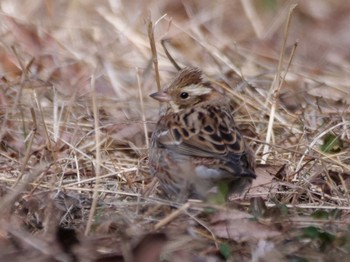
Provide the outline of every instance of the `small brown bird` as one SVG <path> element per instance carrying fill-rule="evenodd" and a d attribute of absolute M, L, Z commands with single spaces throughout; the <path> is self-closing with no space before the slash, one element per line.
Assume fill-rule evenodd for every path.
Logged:
<path fill-rule="evenodd" d="M 161 187 L 168 197 L 183 200 L 192 197 L 206 199 L 209 193 L 222 182 L 227 183 L 230 193 L 242 193 L 251 183 L 256 176 L 254 172 L 255 162 L 254 154 L 248 146 L 235 124 L 232 114 L 233 110 L 228 98 L 220 92 L 208 81 L 204 81 L 201 70 L 194 68 L 183 68 L 166 89 L 149 95 L 158 101 L 167 103 L 152 135 L 149 156 L 151 174 L 158 177 Z"/>

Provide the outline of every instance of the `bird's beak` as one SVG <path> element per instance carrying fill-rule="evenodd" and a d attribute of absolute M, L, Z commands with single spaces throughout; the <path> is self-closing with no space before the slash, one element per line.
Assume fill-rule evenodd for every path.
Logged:
<path fill-rule="evenodd" d="M 171 97 L 166 93 L 164 91 L 161 91 L 153 93 L 149 96 L 156 100 L 162 102 L 167 102 L 171 101 Z"/>

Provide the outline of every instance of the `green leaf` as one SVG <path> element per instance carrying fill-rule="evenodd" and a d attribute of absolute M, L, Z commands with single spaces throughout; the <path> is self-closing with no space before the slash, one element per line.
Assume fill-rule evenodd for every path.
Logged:
<path fill-rule="evenodd" d="M 216 211 L 217 210 L 211 207 L 206 207 L 203 209 L 203 213 L 210 214 L 214 214 Z"/>
<path fill-rule="evenodd" d="M 214 194 L 209 195 L 208 198 L 208 202 L 211 203 L 215 204 L 222 205 L 226 203 L 226 200 L 229 194 L 229 183 L 227 182 L 220 182 L 218 186 L 218 192 Z"/>
<path fill-rule="evenodd" d="M 311 214 L 311 218 L 312 217 L 316 219 L 321 219 L 328 220 L 330 216 L 328 212 L 324 210 L 317 210 Z"/>
<path fill-rule="evenodd" d="M 277 1 L 275 0 L 263 0 L 262 3 L 263 7 L 266 9 L 274 10 L 276 9 L 278 5 L 277 6 Z"/>
<path fill-rule="evenodd" d="M 303 237 L 307 238 L 314 239 L 318 238 L 320 233 L 319 229 L 313 226 L 310 226 L 306 228 L 303 231 Z"/>
<path fill-rule="evenodd" d="M 227 182 L 220 182 L 218 186 L 219 192 L 220 194 L 226 198 L 228 196 L 229 192 L 229 183 Z"/>
<path fill-rule="evenodd" d="M 309 261 L 305 258 L 300 257 L 296 256 L 292 256 L 294 257 L 290 257 L 288 260 L 288 262 L 307 262 Z"/>
<path fill-rule="evenodd" d="M 325 250 L 328 246 L 332 245 L 335 239 L 335 236 L 327 232 L 321 232 L 319 236 L 319 237 L 321 241 L 320 249 L 321 251 L 325 251 Z"/>
<path fill-rule="evenodd" d="M 219 250 L 221 255 L 227 260 L 231 257 L 231 251 L 229 245 L 226 243 L 222 243 L 220 244 L 219 245 Z"/>
<path fill-rule="evenodd" d="M 343 146 L 343 142 L 342 141 L 339 137 L 332 134 L 328 134 L 324 137 L 323 142 L 323 143 L 320 148 L 322 152 L 327 153 L 338 153 L 342 150 Z"/>
<path fill-rule="evenodd" d="M 322 231 L 320 229 L 313 226 L 309 226 L 303 230 L 303 237 L 318 241 L 320 251 L 325 252 L 327 247 L 331 246 L 332 245 L 336 239 L 336 237 L 332 234 L 328 232 Z"/>

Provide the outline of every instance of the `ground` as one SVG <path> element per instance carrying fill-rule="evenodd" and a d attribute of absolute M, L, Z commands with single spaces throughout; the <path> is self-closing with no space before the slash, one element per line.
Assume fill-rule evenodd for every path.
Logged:
<path fill-rule="evenodd" d="M 350 35 L 350 5 L 345 1 L 318 0 L 300 1 L 249 0 L 193 1 L 148 0 L 144 1 L 41 0 L 35 1 L 1 0 L 0 85 L 0 261 L 311 261 L 344 261 L 350 258 L 349 196 L 350 176 L 349 125 L 350 83 L 349 79 Z M 158 117 L 159 104 L 148 96 L 171 79 L 176 71 L 161 45 L 163 38 L 171 56 L 182 66 L 200 67 L 210 79 L 226 85 L 234 106 L 236 121 L 257 156 L 257 177 L 245 196 L 232 196 L 224 203 L 211 204 L 195 200 L 180 204 L 166 199 L 147 169 L 149 138 Z M 151 49 L 150 41 L 157 49 Z"/>

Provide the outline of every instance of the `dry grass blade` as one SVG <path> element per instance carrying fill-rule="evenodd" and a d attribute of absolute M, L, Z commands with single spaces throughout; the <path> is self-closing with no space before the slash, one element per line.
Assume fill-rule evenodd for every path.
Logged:
<path fill-rule="evenodd" d="M 140 79 L 139 75 L 139 71 L 137 68 L 136 72 L 137 82 L 139 92 L 139 96 L 141 108 L 141 112 L 144 131 L 146 144 L 146 148 L 148 149 L 149 147 L 149 143 L 148 130 L 146 122 L 146 118 L 145 109 L 144 105 L 143 96 Z"/>
<path fill-rule="evenodd" d="M 182 214 L 190 207 L 190 203 L 188 201 L 187 203 L 183 205 L 175 211 L 170 214 L 157 223 L 154 227 L 155 230 L 157 230 L 169 223 L 173 221 L 174 219 Z"/>
<path fill-rule="evenodd" d="M 21 180 L 24 174 L 32 149 L 33 143 L 37 129 L 37 124 L 35 114 L 33 108 L 30 109 L 33 120 L 34 126 L 33 130 L 29 133 L 28 138 L 29 136 L 29 141 L 27 147 L 26 153 L 22 164 L 20 176 L 19 175 L 13 186 L 13 188 L 15 188 Z"/>
<path fill-rule="evenodd" d="M 148 36 L 149 38 L 152 55 L 152 60 L 154 68 L 155 73 L 155 77 L 157 85 L 157 90 L 160 91 L 161 89 L 160 79 L 158 65 L 157 51 L 154 36 L 154 29 L 153 24 L 151 18 L 151 16 L 149 16 L 148 27 Z"/>
<path fill-rule="evenodd" d="M 84 234 L 88 235 L 91 229 L 92 224 L 94 220 L 99 193 L 100 182 L 101 168 L 100 164 L 101 162 L 101 155 L 100 140 L 99 117 L 97 100 L 96 95 L 95 82 L 95 78 L 93 74 L 91 78 L 92 100 L 94 120 L 95 139 L 96 147 L 96 164 L 94 168 L 95 170 L 95 182 L 91 206 Z"/>
<path fill-rule="evenodd" d="M 260 18 L 259 20 L 259 15 L 254 6 L 251 0 L 242 0 L 240 1 L 247 16 L 247 17 L 252 25 L 255 33 L 259 39 L 261 39 L 263 35 L 263 28 Z"/>
<path fill-rule="evenodd" d="M 176 69 L 176 70 L 180 71 L 182 69 L 171 55 L 168 50 L 166 46 L 166 43 L 170 41 L 169 39 L 161 39 L 161 44 L 166 55 L 169 60 L 173 65 Z"/>
<path fill-rule="evenodd" d="M 271 87 L 272 93 L 272 98 L 271 109 L 269 117 L 269 122 L 266 137 L 266 143 L 263 149 L 262 163 L 265 164 L 267 159 L 270 155 L 268 153 L 270 149 L 268 145 L 271 140 L 273 127 L 275 116 L 275 114 L 278 98 L 282 84 L 287 72 L 288 72 L 288 68 L 293 58 L 296 47 L 296 44 L 294 47 L 289 60 L 287 70 L 286 68 L 285 74 L 282 80 L 280 79 L 282 70 L 282 64 L 284 60 L 284 56 L 289 29 L 293 11 L 297 5 L 296 4 L 292 6 L 291 5 L 288 15 L 285 28 L 284 35 L 284 39 L 280 54 L 278 66 L 276 74 L 273 82 Z"/>

